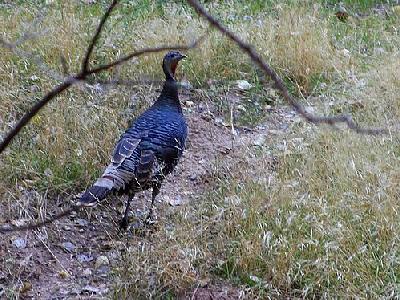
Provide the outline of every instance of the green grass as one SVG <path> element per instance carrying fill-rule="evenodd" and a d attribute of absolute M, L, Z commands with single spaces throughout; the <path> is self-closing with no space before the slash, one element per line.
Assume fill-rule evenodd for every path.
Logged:
<path fill-rule="evenodd" d="M 400 288 L 399 243 L 400 150 L 397 132 L 385 137 L 360 136 L 345 130 L 339 131 L 297 122 L 279 135 L 268 135 L 266 146 L 238 148 L 243 157 L 216 161 L 211 175 L 212 187 L 202 193 L 201 201 L 190 203 L 161 217 L 159 230 L 150 237 L 133 237 L 125 256 L 125 263 L 113 271 L 114 286 L 111 295 L 116 298 L 154 298 L 171 299 L 205 281 L 228 283 L 243 291 L 248 298 L 284 297 L 325 298 L 341 297 L 379 298 L 397 296 Z M 400 117 L 399 80 L 399 17 L 394 13 L 384 16 L 372 12 L 377 1 L 341 1 L 350 13 L 361 12 L 363 17 L 353 17 L 343 24 L 335 16 L 337 1 L 232 1 L 207 1 L 206 7 L 256 49 L 283 78 L 291 93 L 322 114 L 349 112 L 364 125 L 396 126 Z M 154 86 L 114 87 L 102 92 L 84 91 L 76 87 L 62 94 L 33 119 L 0 158 L 0 197 L 3 204 L 9 206 L 10 219 L 20 216 L 21 208 L 9 204 L 22 193 L 20 187 L 43 194 L 68 195 L 79 192 L 96 177 L 108 161 L 113 144 L 130 119 L 148 106 L 157 94 Z M 277 108 L 284 106 L 280 96 L 262 85 L 259 72 L 239 50 L 217 32 L 211 31 L 201 46 L 188 52 L 189 57 L 179 70 L 179 74 L 208 95 L 226 121 L 230 122 L 230 108 L 234 107 L 235 125 L 252 126 L 271 120 L 265 105 Z M 15 41 L 40 10 L 46 7 L 47 13 L 38 28 L 39 37 L 24 43 L 21 48 L 38 56 L 58 73 L 62 73 L 60 55 L 65 57 L 72 73 L 77 71 L 86 46 L 108 2 L 101 0 L 89 6 L 76 1 L 55 1 L 47 6 L 44 1 L 20 1 L 7 6 L 0 6 L 0 25 L 5 39 Z M 180 1 L 142 1 L 122 2 L 107 24 L 94 55 L 93 64 L 104 63 L 135 49 L 162 44 L 188 43 L 205 32 L 209 25 L 196 17 L 188 6 Z M 4 135 L 26 110 L 57 82 L 30 60 L 18 57 L 6 50 L 0 57 L 0 133 Z M 96 78 L 109 79 L 117 75 L 127 79 L 161 79 L 160 54 L 143 57 Z M 253 86 L 250 90 L 237 92 L 235 80 L 248 80 Z M 268 165 L 273 154 L 279 162 L 274 172 Z M 278 148 L 284 140 L 289 146 L 288 152 Z M 36 207 L 37 203 L 27 201 L 24 208 Z M 218 82 L 210 88 L 209 79 Z M 238 100 L 231 103 L 233 92 Z"/>

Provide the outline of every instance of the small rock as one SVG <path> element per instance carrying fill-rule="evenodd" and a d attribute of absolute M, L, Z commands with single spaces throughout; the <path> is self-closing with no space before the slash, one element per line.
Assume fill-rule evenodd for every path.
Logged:
<path fill-rule="evenodd" d="M 23 249 L 26 248 L 27 245 L 27 241 L 25 239 L 21 238 L 16 238 L 16 239 L 12 241 L 12 243 L 15 247 L 19 249 Z"/>
<path fill-rule="evenodd" d="M 92 294 L 98 294 L 100 293 L 100 289 L 93 286 L 88 285 L 86 286 L 81 290 L 81 294 L 87 294 L 91 295 Z"/>
<path fill-rule="evenodd" d="M 178 206 L 183 204 L 183 200 L 181 196 L 179 195 L 175 196 L 177 197 L 168 197 L 166 202 L 170 204 L 172 206 Z"/>
<path fill-rule="evenodd" d="M 76 219 L 75 222 L 78 226 L 85 227 L 90 223 L 86 220 L 84 219 Z"/>
<path fill-rule="evenodd" d="M 253 141 L 253 145 L 256 146 L 262 147 L 264 144 L 266 140 L 266 136 L 264 135 L 260 135 Z"/>
<path fill-rule="evenodd" d="M 107 256 L 100 256 L 96 259 L 95 268 L 97 269 L 103 266 L 109 265 L 109 260 Z"/>
<path fill-rule="evenodd" d="M 82 254 L 78 254 L 80 255 L 76 255 L 78 256 L 76 257 L 79 262 L 81 263 L 85 262 L 89 262 L 93 260 L 94 259 L 93 256 Z"/>
<path fill-rule="evenodd" d="M 207 121 L 211 121 L 214 117 L 213 113 L 211 112 L 206 112 L 202 114 L 201 117 L 203 120 Z"/>
<path fill-rule="evenodd" d="M 215 117 L 214 122 L 216 125 L 220 125 L 223 124 L 223 118 L 219 117 Z"/>
<path fill-rule="evenodd" d="M 189 100 L 185 102 L 185 105 L 188 107 L 193 107 L 194 106 L 194 102 Z"/>
<path fill-rule="evenodd" d="M 381 55 L 385 53 L 386 52 L 384 48 L 378 47 L 379 48 L 374 48 L 374 54 L 379 55 Z"/>
<path fill-rule="evenodd" d="M 44 170 L 44 175 L 47 177 L 52 177 L 53 176 L 53 172 L 52 171 L 50 168 L 48 168 Z"/>
<path fill-rule="evenodd" d="M 11 224 L 18 227 L 21 226 L 25 225 L 30 221 L 26 219 L 17 219 L 15 220 L 11 220 Z"/>
<path fill-rule="evenodd" d="M 242 105 L 238 105 L 237 108 L 239 111 L 246 112 L 247 111 L 245 107 Z"/>
<path fill-rule="evenodd" d="M 237 87 L 241 90 L 250 90 L 248 89 L 252 88 L 252 86 L 248 81 L 244 80 L 238 80 L 236 81 Z"/>
<path fill-rule="evenodd" d="M 287 146 L 286 141 L 283 141 L 283 142 L 277 145 L 276 148 L 281 151 L 285 151 L 287 150 Z"/>
<path fill-rule="evenodd" d="M 110 257 L 111 262 L 115 261 L 116 260 L 121 257 L 121 255 L 120 251 L 116 250 L 117 251 L 109 251 L 108 254 L 109 259 Z"/>
<path fill-rule="evenodd" d="M 315 110 L 312 106 L 308 106 L 306 107 L 305 108 L 306 112 L 311 113 L 309 114 L 313 114 L 315 111 Z"/>
<path fill-rule="evenodd" d="M 350 51 L 344 48 L 344 49 L 340 51 L 343 56 L 346 57 L 350 57 Z"/>
<path fill-rule="evenodd" d="M 92 271 L 88 268 L 87 268 L 83 270 L 82 275 L 84 277 L 88 277 L 92 275 Z"/>
<path fill-rule="evenodd" d="M 75 151 L 77 156 L 80 157 L 83 153 L 82 149 L 78 148 L 80 149 L 76 149 L 76 151 Z"/>
<path fill-rule="evenodd" d="M 20 293 L 23 294 L 29 292 L 32 288 L 32 284 L 29 282 L 24 282 L 20 289 Z"/>
<path fill-rule="evenodd" d="M 250 275 L 249 278 L 256 283 L 260 283 L 258 284 L 262 283 L 262 281 L 259 277 L 252 275 Z"/>
<path fill-rule="evenodd" d="M 194 181 L 198 178 L 197 174 L 192 174 L 189 176 L 189 180 Z"/>
<path fill-rule="evenodd" d="M 191 90 L 193 87 L 189 81 L 185 80 L 184 80 L 180 82 L 180 86 L 182 89 Z"/>
<path fill-rule="evenodd" d="M 266 105 L 265 108 L 265 110 L 269 112 L 273 110 L 271 105 Z"/>
<path fill-rule="evenodd" d="M 76 247 L 73 243 L 69 242 L 63 242 L 61 245 L 61 247 L 65 252 L 70 253 L 74 251 Z"/>
<path fill-rule="evenodd" d="M 70 275 L 67 271 L 63 270 L 59 272 L 59 276 L 63 279 L 65 279 L 69 277 Z"/>
<path fill-rule="evenodd" d="M 392 8 L 395 15 L 396 14 L 398 16 L 400 16 L 400 5 L 397 5 Z"/>

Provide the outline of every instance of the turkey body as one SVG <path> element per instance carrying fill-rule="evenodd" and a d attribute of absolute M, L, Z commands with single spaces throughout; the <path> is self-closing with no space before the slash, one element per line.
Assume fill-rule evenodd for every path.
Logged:
<path fill-rule="evenodd" d="M 112 188 L 118 191 L 129 193 L 135 192 L 146 189 L 162 183 L 165 176 L 172 172 L 183 152 L 187 133 L 187 125 L 181 111 L 176 107 L 163 103 L 157 103 L 142 114 L 121 137 L 116 146 L 113 154 L 111 163 L 104 172 L 102 178 L 108 178 L 113 180 L 113 184 Z"/>
<path fill-rule="evenodd" d="M 117 192 L 129 195 L 124 217 L 121 222 L 121 227 L 126 228 L 128 223 L 129 202 L 136 192 L 153 188 L 152 203 L 149 216 L 151 215 L 154 200 L 158 193 L 164 178 L 173 171 L 183 153 L 187 134 L 187 126 L 178 97 L 178 87 L 176 82 L 168 68 L 168 55 L 183 57 L 179 52 L 171 52 L 164 58 L 163 67 L 167 77 L 160 95 L 153 105 L 138 117 L 132 124 L 121 136 L 114 149 L 110 163 L 105 169 L 102 175 L 79 199 L 80 204 L 86 206 L 94 205 L 108 196 L 111 192 Z"/>

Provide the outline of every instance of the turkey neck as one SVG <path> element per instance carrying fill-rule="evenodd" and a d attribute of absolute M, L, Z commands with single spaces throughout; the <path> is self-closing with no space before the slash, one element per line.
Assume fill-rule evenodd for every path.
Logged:
<path fill-rule="evenodd" d="M 172 78 L 167 78 L 165 82 L 164 83 L 162 91 L 159 97 L 155 103 L 154 102 L 154 106 L 159 106 L 157 107 L 164 106 L 170 108 L 176 108 L 177 112 L 182 112 L 182 110 L 179 99 L 178 94 L 178 86 L 176 81 Z"/>

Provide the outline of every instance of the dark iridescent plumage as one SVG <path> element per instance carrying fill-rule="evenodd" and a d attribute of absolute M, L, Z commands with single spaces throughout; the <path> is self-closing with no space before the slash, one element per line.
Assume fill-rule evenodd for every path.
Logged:
<path fill-rule="evenodd" d="M 88 206 L 93 205 L 102 200 L 112 192 L 116 191 L 125 193 L 133 197 L 134 193 L 149 188 L 153 188 L 152 206 L 165 176 L 172 172 L 182 154 L 187 136 L 187 126 L 178 97 L 178 87 L 173 75 L 178 61 L 185 57 L 177 51 L 172 51 L 165 56 L 163 62 L 163 68 L 166 78 L 162 92 L 154 104 L 134 121 L 130 128 L 125 131 L 116 145 L 112 157 L 111 162 L 102 175 L 80 198 L 80 204 Z M 129 200 L 128 201 L 125 214 L 121 222 L 121 227 L 126 228 L 128 224 Z"/>

